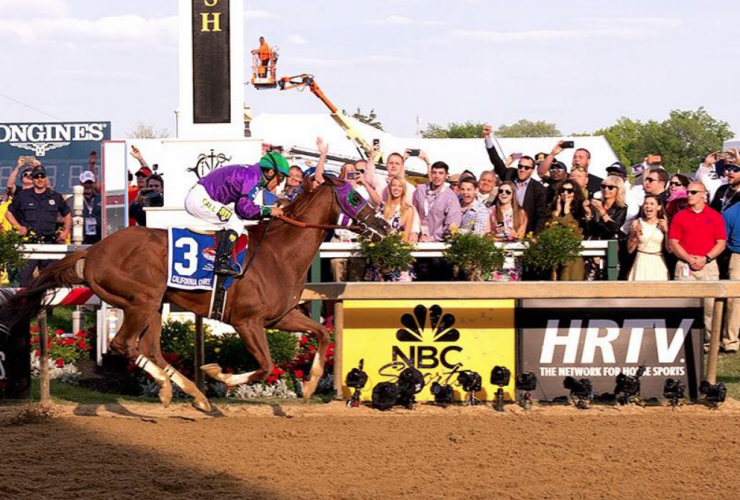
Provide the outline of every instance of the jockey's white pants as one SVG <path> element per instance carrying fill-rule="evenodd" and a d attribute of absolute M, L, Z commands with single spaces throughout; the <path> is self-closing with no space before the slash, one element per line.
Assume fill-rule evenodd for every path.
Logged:
<path fill-rule="evenodd" d="M 212 199 L 207 192 L 204 186 L 196 184 L 189 192 L 185 200 L 185 209 L 191 215 L 207 222 L 221 229 L 230 229 L 235 231 L 240 236 L 244 230 L 244 222 L 238 217 L 234 211 L 233 205 L 224 205 Z"/>

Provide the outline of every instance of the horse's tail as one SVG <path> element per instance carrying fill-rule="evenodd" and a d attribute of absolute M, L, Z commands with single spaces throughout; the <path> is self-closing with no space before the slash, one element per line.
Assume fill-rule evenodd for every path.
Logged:
<path fill-rule="evenodd" d="M 9 330 L 19 321 L 32 318 L 50 307 L 46 299 L 47 290 L 57 288 L 70 287 L 74 285 L 81 285 L 86 283 L 84 279 L 77 271 L 77 263 L 87 255 L 87 250 L 81 250 L 43 269 L 27 288 L 23 289 L 16 293 L 12 290 L 0 290 L 0 327 L 4 327 Z"/>

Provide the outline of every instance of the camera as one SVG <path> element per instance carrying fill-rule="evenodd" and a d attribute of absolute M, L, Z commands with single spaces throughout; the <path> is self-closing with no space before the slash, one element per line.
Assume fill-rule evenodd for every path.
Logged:
<path fill-rule="evenodd" d="M 699 388 L 699 392 L 705 396 L 707 402 L 717 404 L 723 403 L 726 399 L 727 393 L 727 387 L 722 383 L 712 384 L 705 380 L 700 382 Z"/>
<path fill-rule="evenodd" d="M 443 385 L 438 382 L 433 382 L 431 386 L 430 390 L 434 398 L 435 403 L 445 406 L 453 402 L 454 396 L 454 391 L 451 385 Z"/>
<path fill-rule="evenodd" d="M 476 372 L 467 370 L 465 371 L 461 371 L 458 376 L 458 382 L 462 387 L 465 392 L 477 392 L 481 390 L 482 386 L 482 377 Z"/>
<path fill-rule="evenodd" d="M 584 378 L 578 380 L 571 376 L 565 378 L 563 384 L 564 388 L 570 391 L 570 397 L 574 400 L 575 404 L 578 409 L 586 409 L 593 398 L 593 391 L 590 379 Z"/>
<path fill-rule="evenodd" d="M 517 390 L 529 392 L 535 390 L 537 385 L 537 379 L 534 373 L 530 372 L 524 372 L 517 375 L 515 381 Z"/>
<path fill-rule="evenodd" d="M 679 380 L 670 378 L 665 381 L 664 385 L 663 394 L 664 398 L 670 400 L 672 406 L 674 407 L 678 405 L 679 401 L 685 398 L 685 385 Z"/>
<path fill-rule="evenodd" d="M 505 367 L 501 366 L 496 366 L 491 370 L 490 383 L 493 385 L 499 386 L 501 387 L 509 385 L 510 381 L 511 374 L 509 369 Z"/>
<path fill-rule="evenodd" d="M 641 365 L 634 376 L 630 376 L 623 373 L 620 373 L 616 378 L 615 394 L 619 403 L 623 405 L 635 400 L 639 395 L 641 387 L 640 377 L 645 373 L 646 365 Z"/>
<path fill-rule="evenodd" d="M 354 368 L 347 374 L 346 381 L 347 386 L 355 389 L 351 398 L 347 403 L 348 407 L 360 407 L 360 399 L 361 391 L 367 383 L 368 379 L 367 373 L 363 371 L 364 359 L 361 359 L 358 368 Z"/>
<path fill-rule="evenodd" d="M 382 382 L 373 387 L 372 400 L 373 407 L 381 411 L 386 411 L 396 404 L 399 394 L 399 389 L 397 384 L 390 382 Z"/>
<path fill-rule="evenodd" d="M 398 403 L 409 409 L 413 409 L 413 405 L 415 404 L 415 395 L 422 391 L 425 385 L 423 374 L 413 366 L 405 368 L 399 375 L 398 382 Z"/>

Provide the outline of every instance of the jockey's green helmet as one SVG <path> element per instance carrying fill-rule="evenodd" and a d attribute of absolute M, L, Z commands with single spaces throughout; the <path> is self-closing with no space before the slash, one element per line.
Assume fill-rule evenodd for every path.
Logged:
<path fill-rule="evenodd" d="M 276 152 L 271 152 L 264 155 L 261 159 L 259 164 L 262 170 L 273 170 L 277 174 L 287 177 L 289 174 L 290 167 L 287 160 L 280 154 Z"/>

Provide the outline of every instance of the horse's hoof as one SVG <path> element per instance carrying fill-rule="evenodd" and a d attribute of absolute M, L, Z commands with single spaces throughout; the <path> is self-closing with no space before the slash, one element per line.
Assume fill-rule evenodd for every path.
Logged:
<path fill-rule="evenodd" d="M 166 409 L 169 406 L 172 400 L 172 387 L 169 382 L 161 385 L 158 395 L 161 402 Z"/>
<path fill-rule="evenodd" d="M 212 363 L 201 366 L 201 370 L 207 375 L 212 378 L 218 380 L 222 380 L 223 376 L 221 366 L 215 363 Z"/>
<path fill-rule="evenodd" d="M 197 399 L 193 402 L 193 406 L 198 410 L 204 412 L 209 413 L 212 411 L 212 407 L 208 399 Z"/>

